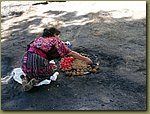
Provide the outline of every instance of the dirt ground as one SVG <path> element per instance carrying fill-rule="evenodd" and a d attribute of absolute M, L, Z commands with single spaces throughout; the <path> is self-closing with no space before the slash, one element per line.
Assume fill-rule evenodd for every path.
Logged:
<path fill-rule="evenodd" d="M 43 28 L 53 26 L 58 27 L 62 32 L 61 37 L 63 41 L 70 41 L 73 45 L 72 49 L 81 52 L 88 54 L 94 62 L 100 61 L 100 71 L 95 74 L 90 74 L 83 76 L 70 78 L 66 76 L 61 72 L 56 82 L 52 82 L 51 84 L 33 88 L 33 90 L 29 92 L 23 92 L 21 85 L 16 82 L 12 79 L 6 84 L 1 84 L 1 109 L 4 110 L 147 110 L 147 96 L 146 63 L 146 2 L 140 2 L 132 3 L 134 2 L 123 3 L 119 2 L 120 5 L 114 6 L 118 3 L 96 2 L 50 2 L 46 4 L 31 5 L 35 2 L 12 2 L 14 3 L 6 2 L 2 2 L 1 6 L 1 74 L 2 78 L 9 75 L 14 68 L 20 67 L 20 61 L 28 43 L 42 33 Z"/>

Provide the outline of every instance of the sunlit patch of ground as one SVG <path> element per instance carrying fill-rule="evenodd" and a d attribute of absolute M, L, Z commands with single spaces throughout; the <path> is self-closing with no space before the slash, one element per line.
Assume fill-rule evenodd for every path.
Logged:
<path fill-rule="evenodd" d="M 146 2 L 144 1 L 135 1 L 137 2 L 131 1 L 85 1 L 87 2 L 79 1 L 69 1 L 60 3 L 58 2 L 50 3 L 46 5 L 40 5 L 32 6 L 33 2 L 28 1 L 28 2 L 23 1 L 17 2 L 11 2 L 5 1 L 7 2 L 2 2 L 2 15 L 14 11 L 19 11 L 21 10 L 25 12 L 21 15 L 21 16 L 9 19 L 3 22 L 2 23 L 2 30 L 6 32 L 8 28 L 14 25 L 14 22 L 21 22 L 25 20 L 29 20 L 28 21 L 39 18 L 40 16 L 41 20 L 38 25 L 30 25 L 28 28 L 30 33 L 38 33 L 42 31 L 44 27 L 50 26 L 65 27 L 72 25 L 84 25 L 87 23 L 96 21 L 96 19 L 99 20 L 100 16 L 102 16 L 102 15 L 106 18 L 127 18 L 128 21 L 135 19 L 141 19 L 146 17 Z M 72 17 L 79 16 L 77 17 L 91 13 L 97 13 L 96 17 L 96 18 L 94 18 L 89 20 L 85 18 L 79 19 L 75 19 L 67 21 L 64 21 L 63 16 L 67 16 L 67 13 L 73 13 Z M 22 5 L 20 10 L 19 8 L 21 7 L 15 7 L 15 5 Z M 6 34 L 2 32 L 2 37 L 6 37 Z M 52 13 L 54 12 L 52 11 L 59 12 L 59 14 Z M 112 22 L 112 20 L 107 20 L 108 23 Z M 101 11 L 102 9 L 103 13 L 98 13 L 97 12 Z M 105 12 L 109 12 L 110 15 L 109 15 Z M 45 13 L 48 12 L 49 10 L 49 13 Z M 6 7 L 9 6 L 9 8 Z"/>

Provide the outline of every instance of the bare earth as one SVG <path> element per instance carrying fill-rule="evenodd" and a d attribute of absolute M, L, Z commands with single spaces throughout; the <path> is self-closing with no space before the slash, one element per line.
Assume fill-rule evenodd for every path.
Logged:
<path fill-rule="evenodd" d="M 72 78 L 65 76 L 61 71 L 57 81 L 45 86 L 35 87 L 31 92 L 23 92 L 21 85 L 16 82 L 12 79 L 6 84 L 2 84 L 1 89 L 2 89 L 1 96 L 1 106 L 2 110 L 146 110 L 147 105 L 146 96 L 147 89 L 146 80 L 146 2 L 117 2 L 110 3 L 108 2 L 50 2 L 47 4 L 31 5 L 36 2 L 2 2 L 1 6 L 1 73 L 2 77 L 8 76 L 14 68 L 20 67 L 20 61 L 28 43 L 39 35 L 40 35 L 44 27 L 57 26 L 62 32 L 61 37 L 63 41 L 71 41 L 73 45 L 73 49 L 79 52 L 83 52 L 89 55 L 94 62 L 100 61 L 100 71 L 95 74 L 89 74 L 82 77 L 76 77 Z"/>

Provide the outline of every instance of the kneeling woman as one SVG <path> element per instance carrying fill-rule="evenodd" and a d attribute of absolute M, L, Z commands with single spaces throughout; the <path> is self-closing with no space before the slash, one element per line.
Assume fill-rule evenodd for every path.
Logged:
<path fill-rule="evenodd" d="M 48 28 L 44 29 L 43 34 L 43 35 L 33 40 L 28 46 L 28 48 L 24 55 L 22 59 L 22 63 L 21 67 L 26 76 L 21 76 L 22 80 L 23 80 L 22 84 L 24 91 L 28 91 L 32 89 L 33 86 L 43 80 L 48 79 L 53 74 L 56 69 L 57 66 L 49 63 L 50 60 L 62 58 L 66 56 L 71 56 L 78 59 L 85 61 L 88 64 L 92 64 L 92 60 L 87 57 L 83 56 L 76 52 L 70 49 L 59 39 L 60 31 L 53 27 L 52 28 Z"/>

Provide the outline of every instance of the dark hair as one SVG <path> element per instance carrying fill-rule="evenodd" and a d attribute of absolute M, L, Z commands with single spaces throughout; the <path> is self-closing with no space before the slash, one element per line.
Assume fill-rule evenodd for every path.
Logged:
<path fill-rule="evenodd" d="M 59 30 L 53 27 L 49 28 L 45 28 L 43 31 L 42 37 L 48 37 L 56 35 L 54 34 L 59 35 L 61 32 Z"/>

